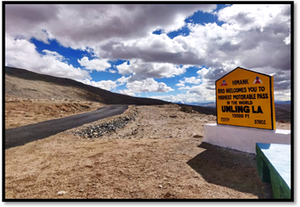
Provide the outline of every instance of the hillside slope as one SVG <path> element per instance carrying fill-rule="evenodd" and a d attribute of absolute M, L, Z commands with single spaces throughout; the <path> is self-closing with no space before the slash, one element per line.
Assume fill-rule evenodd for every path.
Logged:
<path fill-rule="evenodd" d="M 91 101 L 96 101 L 107 104 L 137 104 L 142 105 L 167 104 L 168 102 L 153 99 L 132 97 L 126 95 L 113 93 L 99 88 L 84 84 L 70 79 L 64 78 L 55 77 L 36 73 L 22 69 L 20 69 L 9 67 L 5 67 L 5 95 L 11 95 L 20 97 L 39 98 L 70 98 Z"/>

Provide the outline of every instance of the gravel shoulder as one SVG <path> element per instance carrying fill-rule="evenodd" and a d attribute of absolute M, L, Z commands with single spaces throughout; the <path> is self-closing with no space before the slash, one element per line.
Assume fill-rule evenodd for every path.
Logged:
<path fill-rule="evenodd" d="M 78 127 L 59 134 L 18 147 L 5 150 L 5 198 L 53 198 L 110 199 L 204 199 L 220 198 L 231 199 L 259 199 L 272 198 L 270 186 L 260 181 L 257 173 L 255 155 L 218 147 L 203 143 L 203 126 L 207 123 L 214 123 L 217 117 L 192 112 L 188 113 L 181 111 L 179 105 L 150 106 L 130 106 L 124 114 L 108 118 Z M 124 126 L 94 138 L 86 137 L 81 132 L 96 126 L 122 119 L 127 116 L 131 117 Z M 291 128 L 288 123 L 278 123 L 277 128 Z"/>

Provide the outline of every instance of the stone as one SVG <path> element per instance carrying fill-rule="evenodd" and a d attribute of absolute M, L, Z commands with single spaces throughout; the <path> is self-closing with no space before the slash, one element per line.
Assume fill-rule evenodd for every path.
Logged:
<path fill-rule="evenodd" d="M 56 194 L 61 195 L 67 194 L 66 193 L 66 191 L 60 191 Z"/>

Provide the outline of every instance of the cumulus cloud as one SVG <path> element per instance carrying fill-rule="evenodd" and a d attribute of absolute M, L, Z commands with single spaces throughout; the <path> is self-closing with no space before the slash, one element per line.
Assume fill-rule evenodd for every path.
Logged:
<path fill-rule="evenodd" d="M 104 71 L 111 66 L 107 61 L 109 60 L 105 59 L 95 59 L 89 60 L 88 57 L 84 57 L 80 60 L 78 60 L 79 64 L 87 69 L 99 71 Z"/>
<path fill-rule="evenodd" d="M 127 82 L 126 86 L 130 91 L 134 93 L 153 92 L 167 92 L 175 90 L 173 89 L 172 88 L 167 86 L 165 83 L 156 81 L 152 78 L 147 78 L 147 79 L 140 81 L 137 80 L 132 82 Z"/>
<path fill-rule="evenodd" d="M 153 4 L 148 5 L 146 4 L 141 5 L 137 4 L 125 5 L 120 4 L 72 5 L 64 5 L 60 4 L 52 5 L 18 5 L 12 4 L 5 7 L 6 13 L 6 31 L 10 33 L 17 34 L 23 33 L 25 36 L 36 35 L 41 35 L 42 30 L 48 31 L 63 45 L 67 47 L 79 48 L 88 46 L 92 46 L 96 43 L 110 39 L 127 40 L 142 37 L 157 29 L 161 29 L 167 32 L 173 31 L 179 29 L 184 25 L 184 21 L 186 17 L 190 16 L 195 12 L 199 10 L 206 12 L 212 12 L 217 6 L 208 4 L 166 5 L 161 4 L 157 5 Z"/>
<path fill-rule="evenodd" d="M 83 82 L 85 84 L 92 85 L 90 86 L 98 87 L 102 89 L 109 90 L 115 89 L 118 85 L 115 81 L 109 80 L 104 80 L 96 82 L 97 81 L 92 81 L 88 79 L 86 79 L 80 82 Z"/>
<path fill-rule="evenodd" d="M 137 38 L 132 40 L 124 41 L 119 41 L 115 40 L 104 43 L 100 46 L 94 47 L 94 51 L 97 55 L 105 58 L 122 59 L 139 59 L 145 62 L 168 63 L 183 65 L 187 64 L 194 65 L 200 65 L 204 63 L 205 59 L 205 52 L 203 49 L 199 48 L 196 49 L 194 45 L 187 45 L 184 39 L 178 37 L 171 39 L 165 34 L 158 35 L 150 34 L 145 37 Z M 201 51 L 197 53 L 195 51 Z"/>
<path fill-rule="evenodd" d="M 149 78 L 168 78 L 185 73 L 187 66 L 181 66 L 168 63 L 150 63 L 144 62 L 138 59 L 133 60 L 129 62 L 131 63 L 124 62 L 123 64 L 116 66 L 117 69 L 120 74 L 125 75 L 133 74 L 131 78 L 130 77 L 130 81 L 139 80 L 143 80 Z"/>
<path fill-rule="evenodd" d="M 179 83 L 175 85 L 178 86 L 184 87 L 185 85 L 186 83 L 191 84 L 198 84 L 202 82 L 202 79 L 197 78 L 193 76 L 191 77 L 186 77 L 182 80 L 179 80 Z M 188 89 L 188 87 L 186 87 L 184 88 L 178 88 L 181 89 Z"/>
<path fill-rule="evenodd" d="M 125 90 L 119 90 L 118 92 L 121 94 L 132 96 L 135 96 L 135 94 L 132 90 L 128 89 L 123 89 Z"/>
<path fill-rule="evenodd" d="M 88 71 L 83 70 L 79 68 L 75 68 L 71 65 L 65 62 L 65 58 L 61 55 L 54 51 L 44 50 L 43 51 L 44 54 L 39 54 L 36 50 L 35 45 L 24 39 L 15 39 L 7 34 L 5 37 L 5 65 L 14 67 L 27 69 L 35 72 L 40 73 L 61 77 L 69 78 L 77 80 L 81 80 L 86 78 L 90 78 Z"/>
<path fill-rule="evenodd" d="M 175 90 L 170 87 L 168 87 L 165 83 L 156 81 L 152 78 L 148 78 L 144 80 L 139 81 L 135 80 L 136 81 L 129 82 L 130 76 L 128 77 L 123 76 L 114 81 L 110 80 L 94 81 L 87 79 L 80 81 L 86 84 L 101 88 L 106 90 L 110 90 L 115 89 L 119 86 L 126 84 L 127 89 L 120 90 L 118 91 L 119 93 L 133 96 L 137 93 L 158 92 L 162 92 L 160 93 L 167 92 Z"/>
<path fill-rule="evenodd" d="M 215 101 L 215 93 L 214 89 L 212 90 L 208 90 L 209 85 L 208 82 L 204 81 L 202 84 L 198 85 L 190 86 L 186 87 L 182 87 L 182 89 L 184 89 L 189 90 L 184 93 L 182 93 L 175 95 L 155 96 L 154 96 L 150 98 L 155 98 L 171 102 L 183 103 L 187 104 L 192 103 L 197 103 Z"/>

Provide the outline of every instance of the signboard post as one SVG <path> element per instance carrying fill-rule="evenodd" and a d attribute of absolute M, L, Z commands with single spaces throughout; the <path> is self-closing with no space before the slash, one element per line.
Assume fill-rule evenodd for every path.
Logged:
<path fill-rule="evenodd" d="M 217 124 L 230 125 L 265 129 L 276 130 L 274 101 L 274 90 L 273 77 L 268 75 L 251 71 L 238 67 L 237 68 L 216 81 L 216 97 L 217 119 Z"/>

